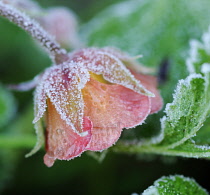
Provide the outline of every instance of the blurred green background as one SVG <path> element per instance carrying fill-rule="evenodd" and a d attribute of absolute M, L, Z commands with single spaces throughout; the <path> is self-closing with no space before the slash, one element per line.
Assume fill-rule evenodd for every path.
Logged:
<path fill-rule="evenodd" d="M 149 186 L 157 179 L 164 175 L 182 174 L 186 176 L 192 177 L 202 186 L 210 191 L 210 177 L 208 173 L 210 170 L 210 161 L 199 159 L 187 159 L 171 157 L 154 156 L 146 155 L 134 155 L 120 154 L 109 152 L 103 162 L 99 162 L 89 155 L 84 153 L 81 157 L 70 161 L 56 161 L 55 165 L 51 168 L 47 168 L 43 163 L 44 149 L 28 159 L 23 156 L 30 151 L 31 147 L 23 148 L 20 141 L 15 146 L 10 141 L 8 145 L 0 144 L 0 190 L 3 195 L 16 194 L 81 194 L 120 195 L 143 192 Z M 180 0 L 175 2 L 163 0 L 146 1 L 147 5 L 138 11 L 133 22 L 140 25 L 139 30 L 141 34 L 136 33 L 136 37 L 140 36 L 143 41 L 137 40 L 128 42 L 123 34 L 126 34 L 128 26 L 125 26 L 125 32 L 122 32 L 122 24 L 127 20 L 122 20 L 119 32 L 115 25 L 111 28 L 110 23 L 119 20 L 109 15 L 103 14 L 99 14 L 103 9 L 114 3 L 121 2 L 121 0 L 79 0 L 75 1 L 71 0 L 39 0 L 40 5 L 44 7 L 55 6 L 65 6 L 72 9 L 78 16 L 79 19 L 81 36 L 87 45 L 103 46 L 108 45 L 117 46 L 129 52 L 132 52 L 132 44 L 135 44 L 136 52 L 130 53 L 134 55 L 141 53 L 146 57 L 140 60 L 151 67 L 159 68 L 162 62 L 166 59 L 169 61 L 169 70 L 167 78 L 160 86 L 161 91 L 166 103 L 172 101 L 172 93 L 179 78 L 184 78 L 188 75 L 185 65 L 185 60 L 189 46 L 189 40 L 192 38 L 200 38 L 203 32 L 207 30 L 210 20 L 209 12 L 210 2 L 203 0 L 184 1 Z M 51 61 L 42 49 L 24 32 L 4 19 L 0 18 L 0 83 L 4 85 L 11 83 L 18 83 L 29 80 L 46 68 L 51 65 Z M 27 136 L 35 133 L 31 122 L 33 118 L 33 109 L 32 105 L 33 91 L 25 92 L 12 92 L 12 95 L 7 90 L 7 97 L 10 107 L 11 116 L 6 119 L 9 121 L 0 127 L 0 131 L 1 135 L 10 135 L 14 142 L 22 135 Z M 146 124 L 136 130 L 146 131 L 150 128 L 159 128 L 159 118 L 164 113 L 160 113 L 149 118 Z M 103 19 L 107 22 L 106 26 L 99 26 L 99 30 L 93 25 L 85 24 L 92 19 L 99 21 Z M 145 19 L 145 23 L 137 23 L 141 18 Z M 196 10 L 188 11 L 194 6 Z M 152 22 L 147 26 L 147 21 Z M 114 42 L 110 37 L 115 37 Z M 121 41 L 127 44 L 123 44 L 119 41 Z M 27 146 L 27 142 L 23 144 Z"/>

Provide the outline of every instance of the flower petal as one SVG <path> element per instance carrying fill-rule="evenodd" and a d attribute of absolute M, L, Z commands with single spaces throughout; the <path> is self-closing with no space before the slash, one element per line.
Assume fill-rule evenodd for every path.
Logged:
<path fill-rule="evenodd" d="M 82 127 L 83 115 L 84 105 L 81 90 L 89 79 L 89 75 L 88 71 L 82 70 L 74 64 L 67 63 L 69 64 L 64 64 L 57 66 L 51 67 L 50 69 L 43 79 L 44 85 L 45 90 L 47 95 L 53 104 L 63 120 L 78 134 L 82 132 Z"/>
<path fill-rule="evenodd" d="M 86 117 L 83 119 L 83 136 L 81 136 L 74 132 L 71 127 L 67 125 L 65 121 L 61 119 L 60 115 L 55 108 L 55 107 L 49 99 L 47 101 L 48 108 L 47 115 L 47 121 L 46 144 L 46 150 L 47 152 L 44 157 L 44 162 L 47 166 L 51 167 L 56 159 L 65 160 L 69 160 L 80 155 L 85 149 L 91 138 L 91 132 L 92 124 L 90 120 Z"/>
<path fill-rule="evenodd" d="M 163 101 L 157 88 L 157 78 L 153 76 L 140 74 L 141 73 L 136 73 L 133 71 L 131 71 L 133 75 L 134 75 L 136 79 L 140 80 L 143 85 L 149 90 L 156 95 L 154 96 L 156 97 L 150 97 L 151 99 L 151 110 L 150 114 L 156 113 L 157 112 L 161 109 L 163 105 Z"/>
<path fill-rule="evenodd" d="M 133 127 L 142 123 L 150 112 L 150 99 L 149 97 L 135 92 L 120 85 L 112 85 L 101 83 L 91 78 L 82 91 L 85 104 L 85 111 L 84 115 L 90 118 L 93 124 L 93 128 L 91 132 L 92 136 L 91 140 L 86 149 L 95 151 L 98 150 L 102 150 L 107 148 L 114 144 L 118 139 L 120 135 L 123 128 L 129 128 Z"/>
<path fill-rule="evenodd" d="M 83 63 L 83 65 L 87 67 L 88 70 L 96 74 L 101 74 L 108 81 L 112 83 L 121 85 L 125 87 L 133 90 L 144 95 L 151 96 L 155 96 L 149 91 L 137 80 L 135 78 L 125 66 L 120 59 L 110 53 L 109 53 L 102 49 L 94 48 L 89 48 L 87 49 L 83 49 L 76 52 L 70 55 L 70 60 L 72 60 L 77 63 L 79 62 Z"/>

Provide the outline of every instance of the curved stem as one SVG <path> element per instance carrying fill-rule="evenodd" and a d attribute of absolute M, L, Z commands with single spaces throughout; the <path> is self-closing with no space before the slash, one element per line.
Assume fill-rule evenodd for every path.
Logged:
<path fill-rule="evenodd" d="M 29 33 L 32 37 L 39 41 L 41 44 L 50 54 L 55 60 L 56 64 L 59 64 L 63 62 L 67 57 L 66 53 L 67 53 L 65 49 L 61 48 L 61 46 L 44 30 L 40 25 L 23 13 L 22 13 L 14 8 L 1 2 L 0 3 L 0 16 L 2 16 L 6 18 L 10 21 Z"/>

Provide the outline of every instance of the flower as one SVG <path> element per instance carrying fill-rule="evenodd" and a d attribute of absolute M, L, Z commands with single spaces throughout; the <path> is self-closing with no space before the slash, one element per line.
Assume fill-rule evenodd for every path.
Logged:
<path fill-rule="evenodd" d="M 60 65 L 55 65 L 45 70 L 38 80 L 40 80 L 35 92 L 35 117 L 34 122 L 39 135 L 42 128 L 41 119 L 45 119 L 46 129 L 45 137 L 46 143 L 46 153 L 44 157 L 44 162 L 47 166 L 51 167 L 56 159 L 65 160 L 69 160 L 88 150 L 95 151 L 100 151 L 108 148 L 114 144 L 119 138 L 123 128 L 131 128 L 143 123 L 147 116 L 161 109 L 162 105 L 162 100 L 156 88 L 156 81 L 155 77 L 136 73 L 132 68 L 133 61 L 130 57 L 118 50 L 111 48 L 85 48 L 69 54 L 69 59 Z M 131 70 L 127 69 L 125 64 L 130 64 Z"/>

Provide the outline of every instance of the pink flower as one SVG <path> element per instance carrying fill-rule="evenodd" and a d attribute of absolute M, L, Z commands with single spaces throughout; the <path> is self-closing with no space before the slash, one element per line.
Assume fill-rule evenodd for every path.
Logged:
<path fill-rule="evenodd" d="M 44 117 L 46 125 L 46 132 L 45 136 L 46 142 L 46 153 L 44 157 L 44 161 L 47 166 L 52 166 L 56 159 L 65 160 L 69 160 L 88 150 L 95 151 L 100 151 L 108 148 L 114 144 L 119 138 L 123 128 L 130 128 L 142 124 L 148 115 L 158 111 L 162 106 L 162 100 L 156 88 L 156 77 L 145 75 L 131 71 L 126 68 L 125 64 L 130 64 L 132 69 L 133 60 L 125 54 L 117 50 L 110 48 L 105 48 L 101 49 L 95 48 L 87 48 L 75 52 L 69 55 L 69 60 L 57 66 L 53 66 L 45 70 L 37 87 L 35 93 L 35 117 L 34 122 L 40 129 L 40 119 Z"/>

